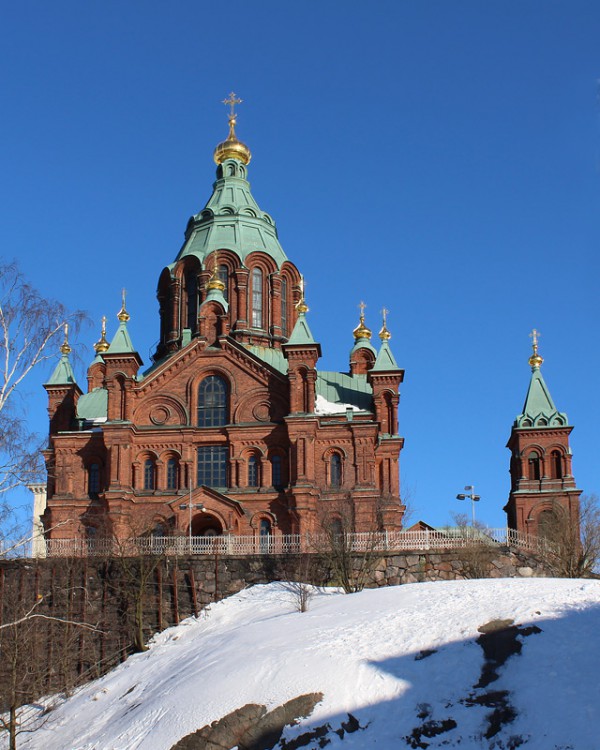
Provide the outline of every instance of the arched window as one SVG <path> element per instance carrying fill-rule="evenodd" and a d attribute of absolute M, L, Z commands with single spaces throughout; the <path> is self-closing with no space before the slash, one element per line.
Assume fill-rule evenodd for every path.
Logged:
<path fill-rule="evenodd" d="M 562 460 L 562 456 L 559 450 L 554 450 L 551 455 L 552 467 L 552 474 L 554 478 L 559 479 L 563 478 Z"/>
<path fill-rule="evenodd" d="M 197 449 L 197 484 L 215 488 L 227 488 L 227 470 L 228 448 L 220 446 L 206 446 Z"/>
<path fill-rule="evenodd" d="M 169 458 L 167 462 L 166 471 L 166 489 L 171 490 L 178 490 L 178 462 L 176 458 Z"/>
<path fill-rule="evenodd" d="M 248 460 L 248 487 L 259 487 L 259 458 L 255 455 L 251 455 Z"/>
<path fill-rule="evenodd" d="M 528 475 L 530 480 L 539 480 L 541 476 L 540 467 L 540 458 L 538 454 L 534 451 L 529 454 L 528 459 Z"/>
<path fill-rule="evenodd" d="M 288 299 L 288 284 L 287 279 L 284 275 L 281 280 L 281 321 L 282 335 L 286 337 L 288 336 L 288 317 L 287 313 Z"/>
<path fill-rule="evenodd" d="M 341 486 L 342 480 L 342 462 L 340 454 L 336 453 L 333 453 L 330 458 L 330 486 L 336 488 Z"/>
<path fill-rule="evenodd" d="M 91 496 L 98 494 L 100 490 L 100 467 L 98 463 L 94 463 L 89 466 L 88 471 L 88 494 Z"/>
<path fill-rule="evenodd" d="M 227 387 L 225 382 L 220 376 L 209 376 L 200 382 L 198 396 L 198 416 L 197 423 L 199 427 L 218 427 L 227 424 Z"/>
<path fill-rule="evenodd" d="M 187 318 L 186 327 L 195 332 L 197 326 L 198 310 L 198 287 L 196 274 L 192 272 L 188 272 L 186 275 L 187 312 Z"/>
<path fill-rule="evenodd" d="M 255 328 L 263 328 L 263 275 L 260 268 L 255 268 L 252 272 L 252 308 L 251 325 Z"/>
<path fill-rule="evenodd" d="M 153 459 L 147 459 L 144 463 L 144 490 L 155 490 L 155 465 Z"/>
<path fill-rule="evenodd" d="M 226 301 L 228 301 L 229 281 L 229 274 L 228 267 L 224 264 L 218 265 L 217 277 L 224 285 L 223 295 Z"/>
<path fill-rule="evenodd" d="M 272 487 L 279 488 L 283 486 L 282 467 L 282 463 L 281 456 L 277 455 L 273 455 L 271 459 L 272 483 Z"/>

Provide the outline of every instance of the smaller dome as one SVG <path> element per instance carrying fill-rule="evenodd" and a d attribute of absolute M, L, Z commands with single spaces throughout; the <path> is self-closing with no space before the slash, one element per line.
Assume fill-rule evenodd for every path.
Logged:
<path fill-rule="evenodd" d="M 235 133 L 236 116 L 234 115 L 229 117 L 229 125 L 230 129 L 227 139 L 216 146 L 213 156 L 215 163 L 218 165 L 222 164 L 225 160 L 231 158 L 236 159 L 247 165 L 251 159 L 251 153 L 249 148 L 243 143 L 239 141 Z"/>

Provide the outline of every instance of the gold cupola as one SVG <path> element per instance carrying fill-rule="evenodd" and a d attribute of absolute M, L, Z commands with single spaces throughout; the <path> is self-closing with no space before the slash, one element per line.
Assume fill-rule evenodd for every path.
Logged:
<path fill-rule="evenodd" d="M 390 340 L 392 336 L 390 332 L 388 331 L 387 326 L 387 314 L 389 311 L 384 307 L 382 311 L 383 320 L 383 324 L 381 329 L 379 332 L 379 336 L 382 342 L 386 342 Z"/>
<path fill-rule="evenodd" d="M 109 343 L 106 338 L 106 316 L 102 317 L 101 337 L 98 342 L 94 343 L 94 349 L 97 354 L 101 354 L 105 352 L 109 349 Z"/>
<path fill-rule="evenodd" d="M 126 291 L 123 287 L 122 292 L 122 304 L 121 309 L 117 316 L 118 320 L 122 323 L 126 323 L 130 320 L 130 316 L 126 309 Z"/>
<path fill-rule="evenodd" d="M 532 371 L 540 368 L 544 360 L 538 352 L 538 338 L 541 334 L 534 328 L 530 335 L 532 339 L 532 347 L 533 351 L 528 361 L 532 369 Z"/>
<path fill-rule="evenodd" d="M 364 322 L 365 318 L 364 311 L 366 307 L 365 303 L 361 301 L 359 307 L 361 311 L 360 316 L 360 321 L 358 326 L 354 329 L 353 334 L 355 341 L 357 342 L 362 339 L 370 340 L 372 335 L 371 330 L 365 326 Z"/>
<path fill-rule="evenodd" d="M 229 127 L 229 133 L 227 139 L 216 146 L 213 156 L 216 164 L 220 165 L 227 159 L 233 158 L 247 165 L 251 159 L 251 153 L 249 148 L 243 143 L 239 141 L 235 133 L 235 127 L 237 120 L 237 115 L 234 108 L 236 104 L 242 103 L 241 99 L 236 97 L 235 93 L 231 92 L 228 98 L 222 101 L 223 103 L 230 106 L 230 113 L 228 117 Z"/>
<path fill-rule="evenodd" d="M 72 351 L 68 341 L 68 335 L 69 327 L 68 323 L 65 323 L 63 328 L 64 332 L 64 340 L 61 346 L 60 345 L 60 350 L 63 355 L 68 355 Z"/>

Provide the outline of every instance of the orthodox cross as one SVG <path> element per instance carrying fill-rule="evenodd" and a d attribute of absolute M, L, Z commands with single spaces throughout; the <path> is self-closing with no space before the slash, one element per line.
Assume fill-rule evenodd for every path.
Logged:
<path fill-rule="evenodd" d="M 381 312 L 383 317 L 383 324 L 384 328 L 386 327 L 387 323 L 387 315 L 389 312 L 389 310 L 388 310 L 384 307 Z"/>
<path fill-rule="evenodd" d="M 102 324 L 101 329 L 101 333 L 102 337 L 105 337 L 106 333 L 106 324 L 107 320 L 106 315 L 103 315 L 101 321 Z"/>
<path fill-rule="evenodd" d="M 364 319 L 364 311 L 367 305 L 366 305 L 362 300 L 358 306 L 360 310 L 360 315 L 361 319 Z"/>
<path fill-rule="evenodd" d="M 537 354 L 538 346 L 538 340 L 539 336 L 541 336 L 540 332 L 538 331 L 534 328 L 530 334 L 529 335 L 531 339 L 532 337 L 532 343 L 533 349 L 535 354 Z"/>
<path fill-rule="evenodd" d="M 230 106 L 230 111 L 229 118 L 232 119 L 236 117 L 235 109 L 235 105 L 243 102 L 243 100 L 237 97 L 235 93 L 232 91 L 227 99 L 223 100 L 223 104 Z"/>

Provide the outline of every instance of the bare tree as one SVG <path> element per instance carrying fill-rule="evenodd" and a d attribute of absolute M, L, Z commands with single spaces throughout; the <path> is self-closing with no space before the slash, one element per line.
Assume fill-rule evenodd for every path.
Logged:
<path fill-rule="evenodd" d="M 7 539 L 15 539 L 14 516 L 5 494 L 17 486 L 38 480 L 42 476 L 43 466 L 40 451 L 40 439 L 29 430 L 23 407 L 24 397 L 22 390 L 23 382 L 35 367 L 55 357 L 65 324 L 69 324 L 75 334 L 87 317 L 80 311 L 70 312 L 59 302 L 45 297 L 27 281 L 15 263 L 4 262 L 0 258 L 0 497 L 4 495 L 4 499 L 0 502 L 0 544 Z"/>
<path fill-rule="evenodd" d="M 487 526 L 479 521 L 470 524 L 468 515 L 463 513 L 453 513 L 452 518 L 461 538 L 461 546 L 457 546 L 456 553 L 462 565 L 462 572 L 465 578 L 472 579 L 488 577 L 495 550 L 490 544 L 490 539 L 486 533 Z"/>
<path fill-rule="evenodd" d="M 353 593 L 363 590 L 369 579 L 382 554 L 378 549 L 380 537 L 377 517 L 373 519 L 370 529 L 359 534 L 354 533 L 355 528 L 354 507 L 350 498 L 346 498 L 322 507 L 319 516 L 318 530 L 311 544 L 331 570 L 332 582 L 342 587 L 345 593 Z"/>
<path fill-rule="evenodd" d="M 559 577 L 588 577 L 597 572 L 600 561 L 600 501 L 596 494 L 580 496 L 579 519 L 571 517 L 557 502 L 553 508 L 544 512 L 540 525 L 540 535 L 545 543 L 542 548 L 542 558 L 553 574 Z"/>

